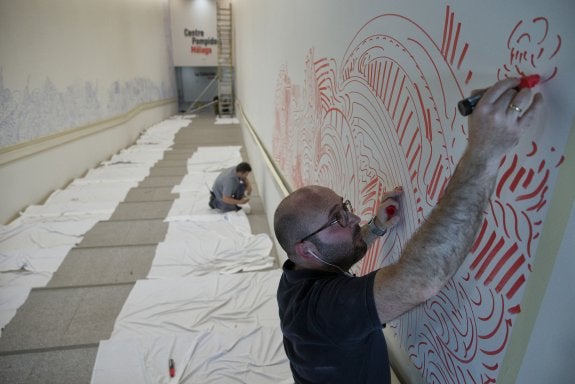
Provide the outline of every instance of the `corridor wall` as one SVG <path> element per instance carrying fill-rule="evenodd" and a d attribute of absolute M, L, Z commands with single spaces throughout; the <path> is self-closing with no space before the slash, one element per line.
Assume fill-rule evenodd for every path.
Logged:
<path fill-rule="evenodd" d="M 27 205 L 37 203 L 54 189 L 59 188 L 112 154 L 132 143 L 141 131 L 176 111 L 175 86 L 171 50 L 170 22 L 168 0 L 105 0 L 94 2 L 25 0 L 16 2 L 0 1 L 0 194 L 2 198 L 0 221 L 6 222 Z"/>
<path fill-rule="evenodd" d="M 238 108 L 254 172 L 271 223 L 276 204 L 290 191 L 307 184 L 322 184 L 349 198 L 364 222 L 371 217 L 384 190 L 403 185 L 402 224 L 372 248 L 357 269 L 363 274 L 396 261 L 405 244 L 439 199 L 467 142 L 467 122 L 456 110 L 457 101 L 501 78 L 539 73 L 543 83 L 535 89 L 545 96 L 548 112 L 544 123 L 526 134 L 515 150 L 502 161 L 500 176 L 475 245 L 460 270 L 438 296 L 389 324 L 386 331 L 395 370 L 408 382 L 457 383 L 516 382 L 566 382 L 575 372 L 566 360 L 574 351 L 574 336 L 561 319 L 575 316 L 574 310 L 563 305 L 574 300 L 574 289 L 567 289 L 552 278 L 560 271 L 573 265 L 565 242 L 573 236 L 573 159 L 575 152 L 573 81 L 571 73 L 575 63 L 575 52 L 565 48 L 575 35 L 575 29 L 569 15 L 575 14 L 575 4 L 567 0 L 555 0 L 543 5 L 540 1 L 431 2 L 372 1 L 234 0 Z M 562 308 L 561 313 L 538 314 L 542 308 Z M 566 342 L 541 344 L 542 339 L 554 340 L 562 336 Z M 536 355 L 540 369 L 528 366 Z"/>

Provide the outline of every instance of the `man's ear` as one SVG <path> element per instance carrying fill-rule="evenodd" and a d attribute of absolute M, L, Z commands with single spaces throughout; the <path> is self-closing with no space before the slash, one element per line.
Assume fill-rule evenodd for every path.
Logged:
<path fill-rule="evenodd" d="M 314 243 L 307 241 L 303 241 L 305 242 L 299 242 L 294 246 L 296 255 L 303 260 L 307 260 L 315 257 L 312 255 L 317 255 L 318 252 L 316 247 Z"/>

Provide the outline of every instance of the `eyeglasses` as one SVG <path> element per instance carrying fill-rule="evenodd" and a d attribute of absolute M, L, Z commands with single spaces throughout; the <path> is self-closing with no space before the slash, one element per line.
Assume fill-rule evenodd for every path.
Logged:
<path fill-rule="evenodd" d="M 338 224 L 343 228 L 348 227 L 350 220 L 350 213 L 353 213 L 353 208 L 350 201 L 347 200 L 343 202 L 343 209 L 336 213 L 335 217 L 327 223 L 315 231 L 308 235 L 304 237 L 299 241 L 300 243 L 308 239 L 316 234 L 333 225 Z"/>

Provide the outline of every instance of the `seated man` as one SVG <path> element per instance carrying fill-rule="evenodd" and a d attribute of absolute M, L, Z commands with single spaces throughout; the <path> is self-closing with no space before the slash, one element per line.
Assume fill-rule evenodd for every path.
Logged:
<path fill-rule="evenodd" d="M 399 188 L 385 194 L 375 216 L 366 225 L 360 226 L 361 218 L 354 214 L 350 202 L 329 188 L 318 186 L 303 187 L 288 195 L 277 207 L 274 219 L 274 228 L 277 239 L 287 255 L 277 293 L 284 345 L 296 383 L 378 383 L 390 383 L 390 370 L 386 343 L 381 325 L 395 319 L 439 293 L 464 261 L 476 236 L 495 186 L 501 159 L 517 144 L 522 133 L 537 123 L 543 104 L 541 94 L 532 95 L 528 88 L 517 91 L 519 79 L 504 79 L 485 92 L 468 121 L 469 128 L 468 144 L 440 200 L 410 240 L 405 243 L 397 263 L 386 266 L 360 277 L 350 276 L 348 269 L 364 257 L 368 248 L 378 236 L 382 236 L 401 219 L 395 214 L 400 206 L 403 190 Z"/>
<path fill-rule="evenodd" d="M 245 204 L 250 200 L 247 195 L 251 194 L 252 188 L 248 178 L 249 173 L 253 170 L 248 162 L 243 162 L 235 166 L 227 169 L 221 172 L 216 179 L 210 192 L 210 197 L 209 206 L 214 209 L 220 209 L 225 212 L 230 211 L 236 211 L 243 208 L 237 205 Z"/>

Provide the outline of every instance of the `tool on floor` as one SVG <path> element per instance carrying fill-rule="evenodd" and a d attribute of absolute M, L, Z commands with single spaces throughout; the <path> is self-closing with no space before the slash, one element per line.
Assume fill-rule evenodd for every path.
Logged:
<path fill-rule="evenodd" d="M 175 375 L 175 367 L 174 360 L 170 358 L 169 361 L 169 373 L 170 377 L 174 377 Z"/>

